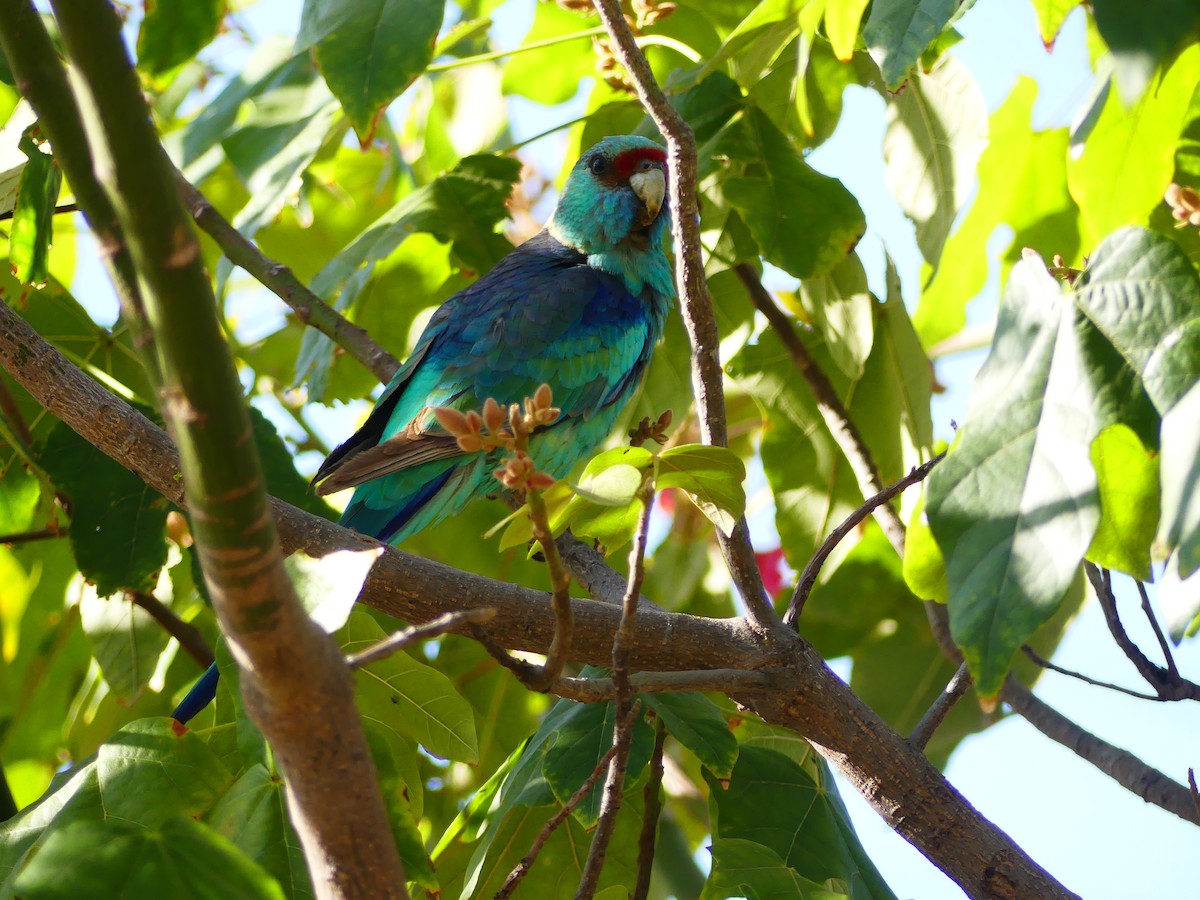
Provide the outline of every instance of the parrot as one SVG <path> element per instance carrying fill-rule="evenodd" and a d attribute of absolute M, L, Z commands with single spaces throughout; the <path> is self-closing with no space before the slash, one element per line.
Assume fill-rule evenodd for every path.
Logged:
<path fill-rule="evenodd" d="M 409 356 L 388 383 L 362 427 L 328 456 L 312 480 L 319 495 L 354 489 L 339 523 L 393 546 L 496 489 L 496 452 L 465 451 L 440 423 L 434 409 L 448 407 L 463 413 L 480 410 L 490 397 L 504 408 L 534 396 L 541 384 L 550 385 L 557 416 L 529 436 L 528 451 L 537 469 L 560 480 L 604 441 L 641 384 L 675 298 L 673 272 L 663 244 L 670 225 L 666 150 L 648 137 L 608 136 L 583 153 L 567 176 L 553 214 L 539 233 L 512 250 L 478 281 L 446 300 L 433 314 Z M 184 724 L 214 698 L 217 680 L 215 664 L 180 703 L 171 717 Z"/>

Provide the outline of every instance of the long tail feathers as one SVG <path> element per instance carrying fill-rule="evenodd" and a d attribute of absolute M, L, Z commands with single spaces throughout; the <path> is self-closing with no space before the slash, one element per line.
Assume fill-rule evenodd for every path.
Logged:
<path fill-rule="evenodd" d="M 215 661 L 205 672 L 179 704 L 170 716 L 181 724 L 185 724 L 207 706 L 215 697 L 216 689 L 219 678 L 219 672 Z"/>

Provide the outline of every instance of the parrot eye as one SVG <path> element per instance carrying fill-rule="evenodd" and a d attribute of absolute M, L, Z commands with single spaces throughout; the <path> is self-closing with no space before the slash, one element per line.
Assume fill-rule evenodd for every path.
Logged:
<path fill-rule="evenodd" d="M 602 156 L 594 156 L 589 162 L 588 166 L 591 172 L 595 175 L 601 175 L 607 172 L 609 165 L 608 160 Z"/>

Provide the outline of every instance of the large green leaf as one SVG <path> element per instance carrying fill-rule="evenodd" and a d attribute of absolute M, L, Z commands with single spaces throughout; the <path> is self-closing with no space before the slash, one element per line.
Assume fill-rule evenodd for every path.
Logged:
<path fill-rule="evenodd" d="M 849 900 L 849 894 L 801 876 L 795 869 L 788 866 L 774 849 L 750 840 L 735 838 L 717 838 L 711 844 L 712 868 L 700 900 L 721 900 L 733 896 L 744 897 L 750 900 L 768 900 L 772 898 L 798 898 L 802 900 Z"/>
<path fill-rule="evenodd" d="M 116 595 L 106 598 L 99 596 L 95 589 L 84 587 L 80 601 L 81 623 L 92 645 L 95 659 L 110 689 L 126 702 L 131 702 L 152 678 L 170 638 L 166 630 L 128 596 Z M 159 579 L 159 590 L 169 596 L 170 581 L 165 572 Z"/>
<path fill-rule="evenodd" d="M 389 724 L 400 734 L 417 741 L 431 753 L 444 758 L 473 763 L 479 756 L 472 709 L 442 673 L 404 653 L 396 653 L 355 671 L 360 710 Z M 383 639 L 386 635 L 372 617 L 364 611 L 355 609 L 340 634 L 339 642 L 348 654 L 357 652 Z"/>
<path fill-rule="evenodd" d="M 1164 417 L 1162 425 L 1162 448 L 1161 469 L 1162 491 L 1162 517 L 1159 534 L 1164 546 L 1178 548 L 1174 560 L 1177 579 L 1197 581 L 1193 575 L 1200 567 L 1200 383 L 1196 383 Z M 1200 608 L 1199 603 L 1190 614 L 1174 616 L 1179 621 L 1190 620 Z"/>
<path fill-rule="evenodd" d="M 421 74 L 432 58 L 434 42 L 444 17 L 445 0 L 307 0 L 301 28 L 320 35 L 315 42 L 315 58 L 324 78 L 363 141 L 369 141 L 374 133 L 377 116 Z M 303 32 L 298 43 L 305 43 Z"/>
<path fill-rule="evenodd" d="M 976 166 L 988 141 L 987 111 L 982 92 L 965 64 L 945 54 L 930 71 L 917 74 L 902 92 L 890 98 L 884 148 L 888 186 L 909 218 L 915 222 L 917 243 L 927 263 L 936 267 L 956 216 L 974 186 Z"/>
<path fill-rule="evenodd" d="M 207 900 L 235 897 L 251 900 L 282 900 L 284 895 L 276 881 L 211 830 L 184 816 L 174 816 L 158 827 L 146 828 L 119 820 L 104 822 L 80 819 L 54 831 L 18 877 L 15 886 L 18 895 L 33 900 L 70 900 L 81 897 L 138 897 L 161 896 Z"/>
<path fill-rule="evenodd" d="M 950 22 L 959 5 L 953 0 L 876 0 L 863 30 L 863 37 L 872 56 L 878 64 L 888 89 L 893 91 L 900 86 L 927 47 Z"/>
<path fill-rule="evenodd" d="M 1151 580 L 1150 549 L 1159 520 L 1159 473 L 1154 456 L 1148 452 L 1136 434 L 1126 425 L 1115 423 L 1100 432 L 1091 447 L 1091 459 L 1097 475 L 1102 515 L 1096 532 L 1087 553 L 1088 558 L 1103 568 L 1120 570 L 1142 581 Z"/>
<path fill-rule="evenodd" d="M 215 832 L 233 844 L 246 856 L 277 880 L 288 900 L 303 900 L 314 897 L 302 848 L 288 817 L 284 784 L 280 777 L 271 773 L 260 763 L 249 767 L 220 799 L 207 817 L 207 823 Z"/>
<path fill-rule="evenodd" d="M 1044 46 L 1051 49 L 1067 16 L 1080 4 L 1080 0 L 1032 0 L 1038 17 L 1039 29 Z"/>
<path fill-rule="evenodd" d="M 783 754 L 763 747 L 743 745 L 736 765 L 727 786 L 707 772 L 714 840 L 736 839 L 754 842 L 771 850 L 780 861 L 807 880 L 820 884 L 838 883 L 841 892 L 855 898 L 890 898 L 894 896 L 859 845 L 831 780 L 819 782 L 800 765 Z"/>
<path fill-rule="evenodd" d="M 150 75 L 159 75 L 191 59 L 215 37 L 226 10 L 225 0 L 154 0 L 146 3 L 146 14 L 140 25 L 137 41 L 138 67 Z"/>
<path fill-rule="evenodd" d="M 798 297 L 800 306 L 816 328 L 824 335 L 832 357 L 844 374 L 851 378 L 860 377 L 872 346 L 874 335 L 874 299 L 868 288 L 866 272 L 857 253 L 851 253 L 827 274 L 802 281 Z"/>
<path fill-rule="evenodd" d="M 1094 246 L 1108 233 L 1125 225 L 1145 223 L 1153 209 L 1161 203 L 1163 191 L 1173 176 L 1175 151 L 1200 74 L 1200 44 L 1193 44 L 1174 61 L 1152 90 L 1146 92 L 1133 107 L 1127 109 L 1118 93 L 1110 91 L 1098 121 L 1085 142 L 1082 154 L 1068 164 L 1069 191 L 1081 210 L 1085 247 Z"/>
<path fill-rule="evenodd" d="M 643 701 L 659 715 L 669 733 L 696 756 L 704 766 L 719 778 L 730 778 L 738 753 L 738 743 L 720 709 L 704 695 L 696 693 L 666 693 L 646 696 Z"/>
<path fill-rule="evenodd" d="M 1074 306 L 1036 257 L 1015 266 L 1002 303 L 993 348 L 975 381 L 959 447 L 931 473 L 927 494 L 927 516 L 946 561 L 951 629 L 983 696 L 998 691 L 1013 654 L 1035 629 L 1058 609 L 1099 520 L 1096 480 L 1089 456 L 1090 443 L 1103 425 L 1074 335 Z"/>
<path fill-rule="evenodd" d="M 827 273 L 848 255 L 865 230 L 865 216 L 852 194 L 837 180 L 814 171 L 763 111 L 751 108 L 721 135 L 714 150 L 746 165 L 745 174 L 726 177 L 721 187 L 725 200 L 737 209 L 766 259 L 798 278 L 810 278 Z"/>
<path fill-rule="evenodd" d="M 731 533 L 738 519 L 744 514 L 746 501 L 743 485 L 745 478 L 745 465 L 739 457 L 727 448 L 693 444 L 670 447 L 658 456 L 656 464 L 656 483 L 661 488 L 681 488 L 703 514 L 727 535 Z"/>
<path fill-rule="evenodd" d="M 1095 0 L 1092 5 L 1096 27 L 1113 54 L 1116 81 L 1124 102 L 1130 104 L 1140 99 L 1153 78 L 1156 68 L 1168 60 L 1179 46 L 1187 41 L 1195 41 L 1200 30 L 1200 10 L 1192 0 L 1157 0 L 1150 9 L 1118 0 Z"/>
<path fill-rule="evenodd" d="M 502 87 L 505 94 L 516 94 L 546 105 L 563 103 L 575 96 L 582 79 L 595 73 L 596 59 L 591 40 L 586 38 L 560 42 L 543 50 L 522 53 L 514 57 L 503 69 Z M 539 3 L 536 8 L 533 23 L 521 46 L 557 39 L 589 29 L 593 24 L 575 13 L 550 3 Z"/>
<path fill-rule="evenodd" d="M 425 230 L 442 240 L 451 240 L 457 256 L 477 273 L 488 270 L 512 247 L 494 229 L 507 215 L 506 202 L 521 168 L 518 160 L 495 156 L 479 156 L 465 158 L 455 169 L 412 191 L 364 230 L 318 272 L 311 285 L 313 290 L 327 299 L 337 296 L 335 306 L 340 310 L 349 309 L 371 277 L 375 266 L 396 251 L 410 236 Z M 324 396 L 335 345 L 326 337 L 312 330 L 305 333 L 296 367 L 298 381 L 308 380 L 310 395 L 318 400 Z"/>
<path fill-rule="evenodd" d="M 122 589 L 137 590 L 152 586 L 154 574 L 167 560 L 166 530 L 167 502 L 141 479 L 96 449 L 93 444 L 60 422 L 51 432 L 41 451 L 40 460 L 60 491 L 71 499 L 71 544 L 81 571 L 88 580 L 94 582 L 99 596 L 106 596 Z"/>
<path fill-rule="evenodd" d="M 50 155 L 42 151 L 33 141 L 27 132 L 21 136 L 19 147 L 28 160 L 21 171 L 17 191 L 9 241 L 14 274 L 21 283 L 40 285 L 45 283 L 49 275 L 48 260 L 53 227 L 54 211 L 61 184 L 61 171 Z"/>
<path fill-rule="evenodd" d="M 1067 160 L 1068 138 L 1066 129 L 1031 132 L 1031 117 L 1037 90 L 1035 81 L 1023 77 L 1003 105 L 992 116 L 988 127 L 989 142 L 978 162 L 978 191 L 969 211 L 946 242 L 935 274 L 924 289 L 913 321 L 927 348 L 959 332 L 966 323 L 966 305 L 985 287 L 990 262 L 982 251 L 999 225 L 1009 225 L 1015 234 L 1004 252 L 1001 273 L 1002 280 L 1025 246 L 1038 251 L 1048 259 L 1059 253 L 1069 266 L 1077 261 L 1080 251 L 1076 208 L 1067 190 Z"/>

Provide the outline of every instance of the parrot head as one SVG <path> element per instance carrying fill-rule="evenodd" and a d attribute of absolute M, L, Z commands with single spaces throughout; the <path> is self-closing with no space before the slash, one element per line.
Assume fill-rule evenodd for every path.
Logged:
<path fill-rule="evenodd" d="M 558 241 L 592 257 L 646 253 L 661 254 L 662 237 L 669 220 L 666 198 L 667 174 L 666 153 L 660 145 L 645 137 L 625 135 L 605 138 L 582 155 L 568 176 L 555 211 L 547 227 Z"/>

